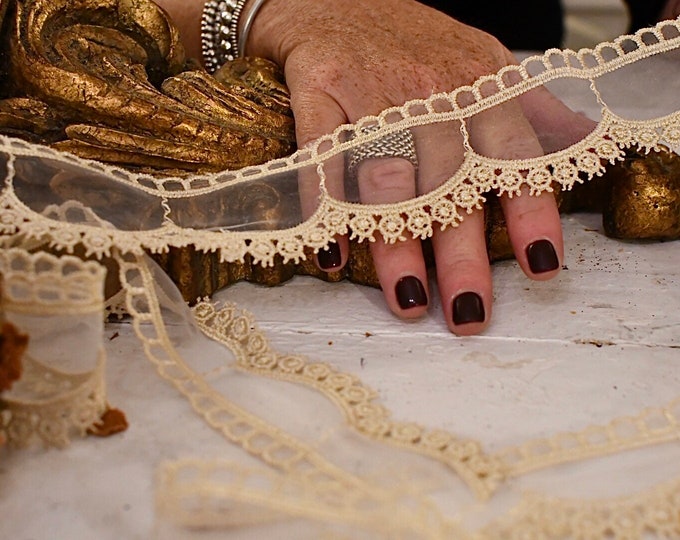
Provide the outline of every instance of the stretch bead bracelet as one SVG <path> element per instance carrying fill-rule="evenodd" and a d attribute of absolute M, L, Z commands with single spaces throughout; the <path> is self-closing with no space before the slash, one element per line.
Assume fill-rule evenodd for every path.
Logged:
<path fill-rule="evenodd" d="M 244 13 L 244 6 L 248 0 L 209 0 L 204 5 L 201 21 L 202 54 L 206 70 L 210 73 L 214 72 L 225 63 L 243 55 L 248 35 L 256 15 L 265 0 L 252 0 Z M 238 32 L 240 19 L 243 15 L 242 32 Z"/>

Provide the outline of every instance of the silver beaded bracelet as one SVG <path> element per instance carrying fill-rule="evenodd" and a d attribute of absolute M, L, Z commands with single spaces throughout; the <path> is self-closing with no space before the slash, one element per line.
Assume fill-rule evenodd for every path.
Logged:
<path fill-rule="evenodd" d="M 248 9 L 243 13 L 244 6 L 248 0 L 208 0 L 204 5 L 201 21 L 202 54 L 206 70 L 210 73 L 214 72 L 225 63 L 243 55 L 249 33 L 256 15 L 265 0 L 254 0 L 248 5 Z M 241 16 L 245 17 L 240 35 L 238 30 Z"/>

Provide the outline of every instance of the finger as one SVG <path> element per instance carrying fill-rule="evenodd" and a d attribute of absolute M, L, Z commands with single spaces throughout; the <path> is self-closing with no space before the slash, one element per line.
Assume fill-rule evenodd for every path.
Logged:
<path fill-rule="evenodd" d="M 377 275 L 387 303 L 392 312 L 403 318 L 413 318 L 421 316 L 427 309 L 428 301 L 427 272 L 419 240 L 404 237 L 393 242 L 388 242 L 380 236 L 370 247 Z M 358 166 L 358 184 L 361 201 L 368 204 L 381 204 L 405 201 L 413 198 L 416 194 L 415 168 L 409 160 L 396 157 L 385 157 L 366 160 Z"/>
<path fill-rule="evenodd" d="M 303 219 L 308 219 L 317 211 L 322 194 L 319 173 L 315 164 L 313 166 L 301 169 L 298 174 L 298 187 L 301 204 L 301 208 Z M 334 235 L 333 240 L 315 254 L 315 262 L 318 268 L 325 272 L 335 272 L 344 267 L 349 257 L 349 243 L 346 235 Z M 337 200 L 345 200 L 342 179 L 344 175 L 344 162 L 343 155 L 338 155 L 325 160 L 323 164 L 324 183 L 327 193 Z"/>
<path fill-rule="evenodd" d="M 540 196 L 530 196 L 527 189 L 521 189 L 521 196 L 503 194 L 500 199 L 505 214 L 508 232 L 515 255 L 522 269 L 530 278 L 543 280 L 551 278 L 559 273 L 563 256 L 563 244 L 561 226 L 556 203 L 551 193 L 545 193 Z M 469 126 L 471 142 L 479 153 L 493 158 L 508 159 L 525 159 L 542 155 L 543 151 L 529 122 L 524 116 L 518 102 L 514 101 L 486 111 L 474 117 Z"/>
<path fill-rule="evenodd" d="M 441 228 L 435 227 L 432 240 L 437 272 L 437 281 L 447 324 L 451 331 L 459 335 L 471 335 L 481 332 L 488 324 L 492 308 L 492 281 L 485 240 L 484 214 L 481 209 L 464 215 L 463 221 L 456 227 Z M 422 164 L 419 176 L 420 192 L 430 192 L 455 175 L 464 159 L 464 153 L 459 121 L 427 127 L 419 135 L 419 152 Z"/>
<path fill-rule="evenodd" d="M 348 121 L 344 112 L 335 100 L 323 92 L 294 91 L 295 82 L 293 79 L 291 91 L 291 107 L 296 119 L 296 137 L 299 147 L 303 148 L 322 136 L 332 132 L 338 126 Z M 322 195 L 321 182 L 315 165 L 300 170 L 298 179 L 302 216 L 306 220 L 316 212 Z M 336 236 L 330 244 L 316 253 L 315 260 L 317 267 L 326 272 L 332 272 L 340 269 L 346 264 L 349 253 L 349 244 L 346 236 Z M 325 189 L 330 196 L 338 200 L 344 200 L 344 161 L 342 156 L 336 156 L 324 162 L 323 167 Z"/>
<path fill-rule="evenodd" d="M 492 281 L 485 240 L 483 210 L 476 210 L 465 217 L 458 227 L 442 230 L 436 230 L 432 239 L 437 271 L 437 280 L 446 321 L 450 330 L 457 335 L 471 335 L 479 333 L 487 327 L 492 312 Z"/>

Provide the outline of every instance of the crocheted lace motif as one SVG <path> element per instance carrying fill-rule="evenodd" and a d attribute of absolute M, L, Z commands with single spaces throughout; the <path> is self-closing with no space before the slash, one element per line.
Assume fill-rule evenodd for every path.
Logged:
<path fill-rule="evenodd" d="M 233 464 L 193 461 L 165 465 L 158 505 L 163 516 L 178 526 L 223 527 L 236 514 L 242 522 L 260 523 L 263 518 L 302 517 L 320 523 L 362 532 L 373 538 L 413 534 L 423 538 L 576 537 L 634 537 L 642 531 L 660 536 L 680 535 L 677 513 L 680 482 L 675 481 L 625 498 L 585 503 L 530 494 L 499 519 L 471 533 L 460 523 L 443 517 L 422 486 L 391 488 L 342 467 L 312 443 L 251 412 L 212 384 L 223 368 L 236 369 L 248 376 L 296 384 L 326 397 L 343 415 L 342 429 L 404 456 L 424 456 L 454 472 L 478 501 L 493 500 L 504 485 L 531 472 L 567 463 L 679 439 L 680 399 L 634 416 L 488 453 L 478 442 L 393 419 L 377 401 L 377 394 L 356 378 L 320 363 L 274 351 L 249 315 L 235 307 L 199 302 L 187 324 L 196 324 L 206 337 L 225 346 L 234 360 L 205 373 L 191 364 L 168 336 L 164 310 L 182 313 L 179 296 L 159 285 L 142 253 L 190 245 L 204 251 L 218 251 L 223 261 L 241 260 L 247 255 L 267 266 L 279 255 L 286 261 L 302 259 L 304 248 L 322 249 L 335 235 L 349 233 L 361 240 L 375 241 L 377 232 L 387 241 L 432 236 L 435 226 L 455 226 L 493 190 L 515 196 L 525 186 L 531 195 L 551 190 L 554 182 L 566 189 L 603 172 L 603 163 L 623 159 L 623 149 L 634 146 L 644 150 L 680 144 L 680 111 L 648 120 L 627 120 L 611 112 L 598 93 L 597 78 L 680 46 L 680 22 L 669 21 L 581 52 L 551 50 L 456 91 L 409 103 L 339 129 L 289 158 L 238 171 L 200 177 L 159 179 L 135 174 L 9 138 L 0 139 L 6 185 L 0 197 L 0 227 L 5 245 L 45 246 L 71 252 L 81 245 L 86 256 L 114 258 L 123 290 L 121 297 L 147 357 L 207 423 L 268 467 L 259 471 Z M 413 199 L 392 204 L 369 205 L 332 198 L 325 182 L 331 163 L 352 149 L 398 130 L 445 123 L 460 122 L 466 154 L 462 165 L 439 187 Z M 560 152 L 524 160 L 501 160 L 480 155 L 469 145 L 464 120 L 558 78 L 586 79 L 602 107 L 601 120 L 587 137 Z M 213 228 L 188 225 L 177 218 L 177 205 L 204 196 L 297 174 L 301 171 L 316 171 L 322 193 L 315 213 L 297 225 L 278 229 Z M 31 255 L 6 249 L 0 258 L 3 282 L 32 283 L 39 293 L 29 295 L 43 314 L 103 312 L 103 299 L 92 293 L 96 263 Z M 37 434 L 49 444 L 64 445 L 74 427 L 79 431 L 103 410 L 102 355 L 84 375 L 67 379 L 68 390 L 48 399 L 51 409 L 38 409 L 35 402 L 17 400 L 2 429 L 20 444 Z M 75 196 L 67 201 L 46 195 L 52 191 L 23 189 L 32 182 L 51 188 L 47 178 L 61 173 L 76 179 L 72 184 L 84 186 L 96 179 L 111 187 L 124 201 L 112 211 Z M 52 392 L 51 382 L 61 374 L 30 357 L 27 393 Z M 4 308 L 24 305 L 10 296 L 2 299 Z M 49 279 L 33 279 L 45 265 Z M 223 512 L 225 506 L 235 504 L 244 512 Z M 21 419 L 24 408 L 39 424 Z M 130 216 L 114 214 L 125 206 L 132 209 Z M 379 130 L 360 130 L 368 125 L 379 125 Z"/>

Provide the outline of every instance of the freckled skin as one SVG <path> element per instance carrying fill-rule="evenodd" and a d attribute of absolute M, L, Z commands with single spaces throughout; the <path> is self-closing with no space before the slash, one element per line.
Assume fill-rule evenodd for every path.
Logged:
<path fill-rule="evenodd" d="M 427 97 L 434 92 L 446 91 L 472 82 L 479 76 L 492 73 L 512 61 L 510 54 L 494 37 L 456 21 L 438 11 L 409 0 L 380 0 L 369 2 L 338 2 L 331 11 L 325 2 L 268 0 L 259 13 L 248 43 L 249 54 L 268 57 L 285 66 L 288 82 L 304 77 L 305 82 L 299 86 L 300 92 L 309 93 L 323 92 L 339 99 L 347 94 L 359 92 L 367 96 L 381 96 L 370 103 L 355 101 L 343 105 L 348 121 L 352 122 L 365 115 L 378 113 L 385 106 L 400 104 L 409 99 Z M 305 139 L 314 137 L 299 133 Z"/>
<path fill-rule="evenodd" d="M 282 65 L 291 94 L 291 105 L 295 118 L 297 143 L 299 148 L 342 125 L 408 101 L 467 85 L 516 61 L 493 36 L 461 23 L 414 0 L 371 0 L 365 3 L 346 0 L 267 0 L 257 14 L 247 43 L 246 54 L 268 58 Z M 474 211 L 457 228 L 434 232 L 432 242 L 437 268 L 437 279 L 447 324 L 453 333 L 467 335 L 482 332 L 489 323 L 493 293 L 484 235 L 483 211 Z M 567 146 L 590 130 L 591 126 L 542 89 L 529 96 L 478 115 L 469 123 L 470 141 L 481 152 L 492 157 L 515 158 L 536 157 L 546 151 Z M 552 279 L 560 270 L 536 275 L 530 271 L 524 248 L 536 240 L 547 239 L 553 244 L 561 261 L 563 250 L 559 214 L 552 194 L 546 193 L 538 197 L 516 197 L 502 201 L 511 241 L 520 266 L 531 279 Z M 411 239 L 393 245 L 371 242 L 371 252 L 388 307 L 400 318 L 418 318 L 428 310 L 425 304 L 403 310 L 394 288 L 405 277 L 421 280 L 429 298 L 427 273 L 419 240 Z M 394 183 L 395 189 L 373 190 L 370 201 L 362 194 L 362 201 L 377 204 L 387 202 L 393 192 L 414 193 L 416 178 L 411 163 L 397 157 L 366 162 L 357 171 L 360 186 Z M 461 163 L 463 148 L 459 127 L 447 126 L 441 136 L 450 143 L 441 147 L 418 146 L 419 182 L 427 182 L 426 170 L 448 170 L 446 163 Z M 200 8 L 191 3 L 173 7 L 179 0 L 160 0 L 176 18 L 173 8 L 182 13 L 185 45 L 190 55 L 198 55 L 201 41 L 197 31 Z M 452 312 L 458 294 L 475 292 L 483 302 L 483 320 L 457 325 Z M 327 178 L 327 187 L 333 196 L 342 196 L 342 167 L 336 167 L 337 178 Z M 319 192 L 312 188 L 303 196 L 302 207 L 313 209 Z M 349 244 L 344 236 L 335 239 L 345 264 Z M 549 140 L 545 135 L 551 135 L 551 148 L 542 147 L 538 140 Z"/>

